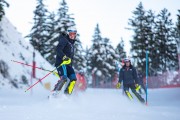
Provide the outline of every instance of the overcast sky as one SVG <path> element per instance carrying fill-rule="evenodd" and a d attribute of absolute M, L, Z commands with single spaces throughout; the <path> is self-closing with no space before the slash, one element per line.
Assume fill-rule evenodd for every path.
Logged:
<path fill-rule="evenodd" d="M 121 39 L 121 36 L 125 41 L 125 48 L 128 53 L 130 47 L 129 40 L 132 36 L 132 32 L 124 28 L 128 27 L 128 19 L 132 17 L 133 15 L 132 13 L 141 1 L 142 1 L 143 5 L 146 11 L 147 10 L 152 9 L 156 14 L 160 12 L 163 8 L 167 8 L 172 15 L 171 17 L 175 23 L 177 18 L 176 15 L 178 13 L 177 10 L 180 9 L 180 0 L 66 0 L 67 3 L 69 7 L 69 13 L 73 13 L 73 17 L 75 18 L 75 22 L 77 26 L 78 31 L 80 35 L 80 40 L 82 41 L 83 45 L 84 48 L 90 45 L 96 24 L 98 23 L 101 31 L 102 37 L 106 37 L 109 38 L 112 43 L 114 47 L 118 44 Z M 33 18 L 34 16 L 33 11 L 35 10 L 36 4 L 36 0 L 5 0 L 10 4 L 10 8 L 6 8 L 6 15 L 7 17 L 22 35 L 23 37 L 29 34 L 31 27 L 32 29 Z M 55 11 L 59 6 L 59 4 L 61 0 L 45 0 L 45 4 L 50 8 L 47 8 L 51 11 Z"/>

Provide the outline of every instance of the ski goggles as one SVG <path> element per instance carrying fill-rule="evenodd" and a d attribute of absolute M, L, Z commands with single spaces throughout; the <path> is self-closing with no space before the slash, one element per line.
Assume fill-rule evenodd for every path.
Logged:
<path fill-rule="evenodd" d="M 130 60 L 129 59 L 125 59 L 124 62 L 127 63 L 125 62 L 130 62 Z"/>
<path fill-rule="evenodd" d="M 70 31 L 69 36 L 76 36 L 76 33 L 75 32 L 71 32 Z"/>
<path fill-rule="evenodd" d="M 75 30 L 68 30 L 68 33 L 77 33 L 77 31 Z"/>

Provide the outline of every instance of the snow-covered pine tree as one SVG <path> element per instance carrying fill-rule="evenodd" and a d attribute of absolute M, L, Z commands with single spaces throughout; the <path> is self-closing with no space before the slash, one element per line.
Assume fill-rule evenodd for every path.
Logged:
<path fill-rule="evenodd" d="M 85 73 L 86 69 L 86 64 L 85 51 L 82 46 L 82 44 L 79 40 L 78 42 L 75 42 L 75 51 L 74 49 L 75 52 L 73 61 L 73 65 L 76 71 L 78 71 L 83 70 Z"/>
<path fill-rule="evenodd" d="M 177 22 L 175 28 L 175 33 L 176 31 L 175 35 L 176 33 L 176 39 L 178 51 L 178 58 L 179 66 L 178 64 L 179 68 L 178 67 L 179 71 L 180 72 L 180 10 L 178 10 L 177 18 Z M 177 84 L 180 83 L 180 73 L 176 77 L 178 79 L 175 80 Z"/>
<path fill-rule="evenodd" d="M 34 48 L 40 52 L 43 57 L 47 52 L 46 49 L 46 44 L 48 40 L 49 32 L 48 33 L 49 29 L 49 26 L 46 21 L 47 19 L 47 14 L 49 13 L 47 9 L 46 8 L 46 7 L 43 2 L 43 0 L 37 0 L 37 4 L 36 8 L 34 12 L 34 24 L 31 30 L 31 32 L 27 37 L 31 38 L 30 39 L 31 44 L 35 47 Z"/>
<path fill-rule="evenodd" d="M 115 73 L 115 66 L 116 54 L 114 48 L 111 46 L 108 38 L 102 38 L 101 33 L 99 27 L 99 25 L 97 24 L 95 29 L 92 42 L 93 42 L 91 47 L 87 53 L 88 59 L 87 63 L 88 65 L 88 72 L 92 74 L 93 76 L 93 87 L 98 87 L 102 85 L 106 85 L 103 83 L 109 83 L 109 85 L 108 87 L 110 87 L 112 78 Z M 107 87 L 108 86 L 105 86 L 103 87 Z"/>
<path fill-rule="evenodd" d="M 156 24 L 155 21 L 155 14 L 156 13 L 152 12 L 152 10 L 150 10 L 145 13 L 147 13 L 146 16 L 146 26 L 145 28 L 147 29 L 145 29 L 147 37 L 147 38 L 145 42 L 146 50 L 148 50 L 149 54 L 148 53 L 149 59 L 149 73 L 151 76 L 157 74 L 157 68 L 158 64 L 157 60 L 157 56 L 156 56 L 158 52 L 159 51 L 157 45 L 156 47 L 156 42 L 154 36 L 155 36 L 154 33 L 154 29 Z M 144 71 L 146 70 L 144 69 L 146 68 L 140 68 Z M 145 71 L 144 73 L 145 76 Z"/>
<path fill-rule="evenodd" d="M 86 63 L 85 61 L 86 65 L 86 68 L 85 66 L 86 70 L 85 73 L 86 71 L 86 76 L 91 85 L 93 85 L 91 83 L 93 78 L 92 75 L 93 75 L 92 71 L 91 60 L 90 60 L 92 53 L 91 48 L 88 48 L 88 46 L 86 46 L 85 53 L 85 57 Z"/>
<path fill-rule="evenodd" d="M 59 7 L 58 12 L 56 16 L 57 16 L 56 25 L 55 31 L 56 33 L 55 37 L 60 37 L 59 36 L 59 35 L 66 32 L 68 28 L 72 26 L 76 26 L 75 21 L 74 23 L 74 18 L 70 16 L 74 15 L 73 14 L 69 14 L 69 8 L 65 0 L 61 0 L 63 1 L 60 3 L 60 9 Z M 57 38 L 55 38 L 53 38 L 55 39 Z"/>
<path fill-rule="evenodd" d="M 102 63 L 103 59 L 102 60 L 100 51 L 102 40 L 101 33 L 99 27 L 99 25 L 97 24 L 95 29 L 92 41 L 92 45 L 89 50 L 88 55 L 88 72 L 92 73 L 94 77 L 93 80 L 93 87 L 97 87 L 102 79 L 102 72 L 101 70 L 103 67 Z"/>
<path fill-rule="evenodd" d="M 117 58 L 118 62 L 121 62 L 124 58 L 128 57 L 126 55 L 126 53 L 124 49 L 124 41 L 121 37 L 121 39 L 117 46 L 115 50 L 117 55 Z"/>
<path fill-rule="evenodd" d="M 157 44 L 160 52 L 156 56 L 159 58 L 157 62 L 158 62 L 159 72 L 164 72 L 168 70 L 176 70 L 178 67 L 178 61 L 176 41 L 174 33 L 175 33 L 174 30 L 173 26 L 172 19 L 170 19 L 170 14 L 167 9 L 163 9 L 158 15 L 157 18 L 155 30 L 155 41 L 156 41 L 159 43 Z"/>
<path fill-rule="evenodd" d="M 152 50 L 151 47 L 154 46 L 153 39 L 153 27 L 154 21 L 153 23 L 154 16 L 152 12 L 150 10 L 148 14 L 146 14 L 146 11 L 145 11 L 143 6 L 141 2 L 140 2 L 138 6 L 135 11 L 133 11 L 134 16 L 130 19 L 129 20 L 129 26 L 130 24 L 132 28 L 130 29 L 134 31 L 133 40 L 130 41 L 131 45 L 131 51 L 132 57 L 137 66 L 138 67 L 142 69 L 142 71 L 145 71 L 146 61 L 145 63 L 146 54 L 146 50 Z M 148 61 L 152 62 L 153 60 L 153 58 L 149 58 L 151 59 Z M 152 53 L 150 52 L 150 54 L 154 54 Z"/>
<path fill-rule="evenodd" d="M 175 27 L 176 33 L 176 35 L 178 47 L 179 49 L 178 48 L 178 53 L 180 53 L 180 10 L 178 10 L 177 18 L 176 29 Z M 179 60 L 179 62 L 180 62 L 180 61 Z"/>
<path fill-rule="evenodd" d="M 0 20 L 0 41 L 3 41 L 3 37 L 2 32 L 3 32 L 2 25 L 1 27 L 2 22 Z"/>
<path fill-rule="evenodd" d="M 102 60 L 103 67 L 102 72 L 104 76 L 104 79 L 105 83 L 109 83 L 107 87 L 111 87 L 113 78 L 114 78 L 115 73 L 116 75 L 116 69 L 115 71 L 117 59 L 117 55 L 114 48 L 113 47 L 110 43 L 110 40 L 108 38 L 104 38 L 102 39 L 103 41 L 101 45 L 102 47 L 101 46 L 100 50 L 102 53 L 101 58 L 102 56 L 103 62 Z"/>
<path fill-rule="evenodd" d="M 9 4 L 4 0 L 0 0 L 0 22 L 2 18 L 5 14 L 4 7 L 4 6 L 9 7 Z"/>
<path fill-rule="evenodd" d="M 48 41 L 46 43 L 46 49 L 45 47 L 46 51 L 46 54 L 44 56 L 47 61 L 53 65 L 55 63 L 55 59 L 56 51 L 55 49 L 57 44 L 58 44 L 58 40 L 56 39 L 54 39 L 55 33 L 56 35 L 55 30 L 55 25 L 56 27 L 55 18 L 55 13 L 53 12 L 48 16 L 47 17 L 47 23 L 49 26 L 49 32 L 48 30 L 49 36 L 47 37 Z"/>

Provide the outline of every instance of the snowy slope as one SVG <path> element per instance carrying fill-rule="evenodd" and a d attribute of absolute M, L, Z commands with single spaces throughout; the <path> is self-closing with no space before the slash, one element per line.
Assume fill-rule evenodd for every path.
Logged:
<path fill-rule="evenodd" d="M 0 41 L 0 60 L 4 61 L 8 66 L 8 72 L 10 76 L 11 77 L 4 78 L 1 73 L 0 76 L 0 88 L 8 87 L 9 88 L 14 88 L 11 83 L 11 81 L 13 81 L 18 84 L 18 88 L 22 88 L 24 89 L 28 87 L 27 85 L 22 84 L 22 78 L 23 74 L 27 79 L 30 86 L 31 74 L 32 69 L 31 67 L 23 66 L 23 65 L 12 62 L 11 60 L 14 60 L 22 62 L 28 64 L 32 64 L 33 56 L 32 58 L 33 49 L 32 45 L 27 41 L 25 41 L 22 37 L 21 33 L 18 32 L 14 26 L 10 23 L 6 17 L 4 17 L 0 23 L 1 27 L 3 30 L 1 34 L 3 35 L 2 39 Z M 36 62 L 36 66 L 45 68 L 46 69 L 51 70 L 55 69 L 36 51 L 36 59 L 35 57 Z M 46 79 L 43 80 L 43 83 L 50 82 L 56 82 L 58 78 L 53 75 L 49 75 Z M 39 70 L 36 70 L 36 74 L 37 78 L 41 78 L 47 74 L 48 72 L 43 71 Z M 42 86 L 40 87 L 33 87 L 36 88 L 43 88 L 43 84 L 39 84 L 36 86 Z M 35 83 L 37 80 L 38 79 L 33 79 L 33 83 Z"/>
<path fill-rule="evenodd" d="M 136 100 L 132 101 L 129 101 L 126 97 L 122 95 L 122 91 L 113 89 L 87 89 L 87 91 L 83 93 L 74 94 L 71 96 L 61 96 L 60 98 L 48 100 L 47 98 L 47 93 L 43 92 L 39 93 L 36 93 L 32 96 L 23 92 L 24 91 L 14 90 L 15 91 L 2 90 L 0 93 L 0 119 L 3 120 L 180 120 L 180 113 L 179 115 L 180 108 L 180 88 L 176 88 L 172 89 L 157 89 L 149 90 L 148 101 L 148 106 L 143 105 Z"/>

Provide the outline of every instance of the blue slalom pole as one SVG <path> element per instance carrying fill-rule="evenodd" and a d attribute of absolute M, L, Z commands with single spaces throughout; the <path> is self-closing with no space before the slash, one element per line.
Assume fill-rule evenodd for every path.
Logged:
<path fill-rule="evenodd" d="M 148 86 L 148 50 L 146 50 L 146 105 L 148 105 L 148 101 L 147 103 L 148 99 L 147 101 L 148 94 L 148 90 L 147 92 Z"/>

